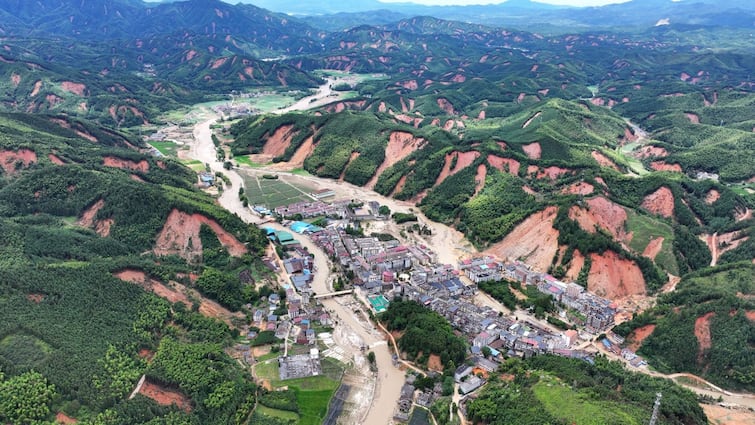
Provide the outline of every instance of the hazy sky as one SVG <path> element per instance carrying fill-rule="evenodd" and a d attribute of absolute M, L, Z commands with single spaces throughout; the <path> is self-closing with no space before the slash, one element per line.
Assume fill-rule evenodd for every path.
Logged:
<path fill-rule="evenodd" d="M 378 0 L 385 3 L 408 2 L 430 5 L 461 5 L 484 4 L 492 4 L 501 3 L 501 0 Z M 597 6 L 615 3 L 622 3 L 630 0 L 532 0 L 537 2 L 558 5 L 583 6 Z"/>

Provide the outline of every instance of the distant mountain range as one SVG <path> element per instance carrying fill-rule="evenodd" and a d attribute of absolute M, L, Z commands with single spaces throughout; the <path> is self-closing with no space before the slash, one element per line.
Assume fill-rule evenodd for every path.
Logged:
<path fill-rule="evenodd" d="M 740 0 L 725 2 L 714 0 L 690 1 L 656 0 L 635 0 L 624 3 L 599 7 L 571 7 L 557 6 L 525 0 L 510 0 L 500 4 L 463 6 L 428 6 L 412 3 L 386 3 L 374 0 L 362 0 L 335 3 L 301 2 L 293 0 L 245 0 L 262 8 L 295 16 L 307 15 L 307 22 L 320 28 L 332 30 L 347 28 L 355 23 L 377 25 L 399 17 L 426 16 L 496 26 L 512 26 L 523 29 L 572 31 L 591 27 L 606 28 L 648 27 L 668 21 L 672 24 L 711 26 L 726 26 L 742 28 L 753 27 L 755 23 L 755 2 Z"/>

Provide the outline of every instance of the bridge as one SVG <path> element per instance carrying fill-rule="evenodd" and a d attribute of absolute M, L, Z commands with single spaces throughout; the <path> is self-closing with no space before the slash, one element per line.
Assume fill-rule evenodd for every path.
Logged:
<path fill-rule="evenodd" d="M 352 289 L 348 289 L 350 290 L 345 290 L 333 292 L 322 294 L 318 294 L 313 297 L 315 299 L 319 299 L 330 298 L 334 297 L 353 293 L 355 291 Z"/>

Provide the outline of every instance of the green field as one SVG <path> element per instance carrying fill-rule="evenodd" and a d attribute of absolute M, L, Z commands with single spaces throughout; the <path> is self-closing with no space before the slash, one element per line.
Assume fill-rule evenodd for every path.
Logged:
<path fill-rule="evenodd" d="M 195 160 L 181 160 L 182 163 L 195 172 L 204 171 L 206 167 L 205 166 L 201 161 Z"/>
<path fill-rule="evenodd" d="M 676 275 L 680 274 L 673 250 L 674 233 L 671 226 L 658 220 L 647 216 L 642 215 L 630 210 L 627 213 L 627 230 L 632 233 L 632 238 L 629 245 L 634 251 L 641 254 L 652 239 L 659 237 L 663 237 L 662 247 L 655 259 L 656 263 L 672 274 Z"/>
<path fill-rule="evenodd" d="M 578 425 L 602 425 L 606 424 L 621 425 L 641 425 L 641 421 L 637 419 L 642 414 L 638 410 L 628 405 L 605 401 L 590 400 L 588 395 L 576 392 L 556 378 L 549 376 L 543 376 L 538 383 L 531 388 L 539 401 L 544 405 L 547 412 L 557 418 L 561 418 L 568 423 Z"/>
<path fill-rule="evenodd" d="M 274 389 L 286 387 L 295 392 L 299 409 L 300 425 L 319 425 L 326 415 L 330 400 L 340 384 L 340 380 L 343 370 L 343 366 L 334 360 L 327 358 L 322 360 L 323 375 L 282 381 L 279 378 L 279 370 L 277 360 L 271 360 L 267 363 L 256 365 L 255 372 L 259 378 L 268 380 Z"/>
<path fill-rule="evenodd" d="M 239 156 L 234 156 L 233 159 L 236 162 L 240 165 L 243 165 L 252 168 L 260 168 L 264 166 L 266 164 L 257 163 L 252 161 L 248 155 L 241 155 Z"/>
<path fill-rule="evenodd" d="M 258 404 L 254 411 L 264 415 L 283 419 L 284 420 L 293 420 L 299 423 L 300 417 L 297 413 L 283 410 L 270 408 L 264 405 Z"/>
<path fill-rule="evenodd" d="M 171 157 L 175 157 L 177 155 L 178 147 L 174 142 L 168 141 L 153 141 L 148 144 L 152 146 L 159 151 L 162 155 Z"/>
<path fill-rule="evenodd" d="M 243 177 L 246 191 L 246 195 L 251 205 L 264 205 L 271 209 L 281 206 L 301 201 L 312 201 L 312 198 L 305 194 L 311 192 L 314 188 L 290 184 L 280 179 L 271 180 L 251 175 L 247 175 Z"/>

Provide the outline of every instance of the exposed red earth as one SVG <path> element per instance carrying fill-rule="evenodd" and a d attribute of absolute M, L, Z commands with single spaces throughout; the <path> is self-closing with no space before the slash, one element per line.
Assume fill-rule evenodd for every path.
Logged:
<path fill-rule="evenodd" d="M 670 164 L 664 161 L 653 161 L 650 165 L 651 168 L 656 171 L 663 171 L 682 172 L 682 169 L 680 165 L 675 163 L 674 164 Z"/>
<path fill-rule="evenodd" d="M 660 251 L 661 251 L 664 240 L 663 236 L 652 239 L 645 248 L 642 255 L 653 260 L 654 260 Z"/>
<path fill-rule="evenodd" d="M 177 390 L 161 386 L 149 380 L 145 380 L 139 390 L 139 394 L 141 394 L 152 399 L 159 404 L 165 406 L 175 405 L 180 409 L 189 412 L 192 410 L 191 401 L 188 397 L 181 392 Z"/>
<path fill-rule="evenodd" d="M 149 171 L 149 163 L 144 159 L 138 162 L 133 161 L 112 156 L 107 156 L 103 158 L 103 165 L 109 167 L 124 169 L 145 173 Z"/>
<path fill-rule="evenodd" d="M 569 267 L 566 273 L 566 278 L 570 280 L 576 280 L 578 276 L 584 265 L 585 258 L 580 251 L 575 249 L 573 253 L 571 262 L 569 263 Z"/>
<path fill-rule="evenodd" d="M 578 182 L 580 183 L 575 183 L 563 189 L 562 193 L 570 194 L 583 195 L 591 195 L 594 191 L 594 187 L 592 184 L 585 182 Z"/>
<path fill-rule="evenodd" d="M 601 196 L 588 199 L 585 203 L 585 207 L 572 206 L 569 211 L 569 217 L 577 222 L 582 229 L 590 233 L 596 233 L 596 227 L 608 232 L 615 240 L 625 243 L 631 239 L 631 235 L 626 232 L 625 225 L 627 218 L 627 212 L 623 207 Z"/>
<path fill-rule="evenodd" d="M 597 151 L 591 151 L 591 155 L 596 161 L 601 166 L 611 168 L 618 171 L 619 170 L 616 164 L 610 159 L 603 154 Z"/>
<path fill-rule="evenodd" d="M 77 83 L 69 81 L 65 81 L 61 83 L 61 89 L 65 91 L 73 93 L 79 96 L 86 96 L 86 85 L 81 83 Z"/>
<path fill-rule="evenodd" d="M 53 164 L 58 165 L 65 165 L 65 162 L 54 154 L 48 154 L 48 158 Z"/>
<path fill-rule="evenodd" d="M 245 245 L 239 241 L 232 235 L 226 231 L 215 221 L 200 214 L 190 214 L 174 209 L 169 215 L 157 238 L 154 250 L 156 254 L 162 256 L 176 254 L 187 260 L 193 260 L 201 256 L 202 248 L 199 232 L 202 224 L 209 226 L 216 234 L 220 242 L 232 256 L 240 256 L 247 252 Z"/>
<path fill-rule="evenodd" d="M 668 156 L 668 153 L 665 148 L 649 145 L 645 145 L 634 152 L 634 155 L 639 158 L 643 158 L 658 157 L 660 158 Z"/>
<path fill-rule="evenodd" d="M 146 273 L 140 270 L 126 269 L 112 274 L 114 276 L 126 282 L 129 282 L 137 285 L 148 291 L 153 293 L 167 300 L 172 303 L 180 302 L 191 308 L 191 302 L 185 294 L 169 287 L 157 280 L 149 278 Z"/>
<path fill-rule="evenodd" d="M 673 194 L 669 188 L 664 186 L 645 197 L 641 205 L 643 208 L 652 213 L 664 217 L 669 218 L 673 217 L 674 211 L 674 198 Z"/>
<path fill-rule="evenodd" d="M 73 130 L 79 136 L 92 142 L 97 143 L 99 139 L 90 134 L 77 129 L 73 129 L 69 122 L 62 119 L 56 119 L 54 118 L 49 121 L 59 125 L 64 128 Z"/>
<path fill-rule="evenodd" d="M 441 109 L 445 112 L 450 115 L 454 115 L 457 113 L 456 112 L 453 106 L 449 100 L 444 98 L 437 98 L 437 103 L 440 109 Z"/>
<path fill-rule="evenodd" d="M 537 270 L 546 270 L 558 249 L 558 232 L 552 226 L 558 210 L 554 205 L 531 215 L 516 227 L 501 241 L 493 245 L 484 252 L 487 254 L 491 254 L 503 259 L 515 260 L 519 259 L 529 264 Z"/>
<path fill-rule="evenodd" d="M 276 129 L 274 133 L 268 138 L 263 148 L 263 153 L 275 157 L 283 154 L 290 145 L 292 139 L 297 133 L 296 131 L 292 131 L 294 126 L 290 124 L 288 125 L 284 125 Z"/>
<path fill-rule="evenodd" d="M 541 147 L 538 142 L 534 142 L 534 143 L 523 145 L 522 148 L 525 154 L 531 159 L 541 159 Z"/>
<path fill-rule="evenodd" d="M 434 185 L 435 186 L 440 184 L 448 177 L 453 175 L 472 164 L 480 155 L 480 153 L 476 151 L 461 152 L 455 151 L 448 154 L 446 154 L 444 166 Z M 456 163 L 453 169 L 450 168 L 455 157 L 456 159 Z"/>
<path fill-rule="evenodd" d="M 488 163 L 493 167 L 501 171 L 506 171 L 513 175 L 518 175 L 520 167 L 520 163 L 513 159 L 509 158 L 505 158 L 499 157 L 495 155 L 489 155 L 487 158 Z"/>
<path fill-rule="evenodd" d="M 715 203 L 720 197 L 720 192 L 715 189 L 711 189 L 706 195 L 705 200 L 706 203 L 710 205 L 711 204 Z"/>
<path fill-rule="evenodd" d="M 651 335 L 657 325 L 650 324 L 638 328 L 631 332 L 627 340 L 629 341 L 628 348 L 635 352 L 641 347 L 642 343 L 647 337 Z"/>
<path fill-rule="evenodd" d="M 714 312 L 709 312 L 704 315 L 699 317 L 695 320 L 694 333 L 698 343 L 698 361 L 702 360 L 703 353 L 707 350 L 711 348 L 711 343 L 710 322 L 715 314 Z"/>
<path fill-rule="evenodd" d="M 56 423 L 62 424 L 65 425 L 74 424 L 78 423 L 78 419 L 72 418 L 68 416 L 64 413 L 59 411 L 56 415 L 55 419 Z"/>
<path fill-rule="evenodd" d="M 697 114 L 689 113 L 685 113 L 685 116 L 689 119 L 691 123 L 695 124 L 699 124 L 700 122 L 699 117 Z"/>
<path fill-rule="evenodd" d="M 487 171 L 487 167 L 483 164 L 479 164 L 477 170 L 475 181 L 476 185 L 475 190 L 475 196 L 484 188 Z"/>
<path fill-rule="evenodd" d="M 373 189 L 380 175 L 384 171 L 398 162 L 405 158 L 412 153 L 422 148 L 426 143 L 425 139 L 416 137 L 411 133 L 399 131 L 395 131 L 390 134 L 388 144 L 385 150 L 385 157 L 383 162 L 377 169 L 373 177 L 368 182 L 365 187 L 369 189 Z"/>
<path fill-rule="evenodd" d="M 39 93 L 41 89 L 43 84 L 41 80 L 35 82 L 32 92 L 30 93 L 30 97 L 34 97 Z"/>
<path fill-rule="evenodd" d="M 15 175 L 20 169 L 29 167 L 32 164 L 37 162 L 37 154 L 32 150 L 23 148 L 16 151 L 12 151 L 8 150 L 4 151 L 0 151 L 0 169 L 1 167 L 6 175 Z"/>
<path fill-rule="evenodd" d="M 633 262 L 629 260 L 620 258 L 619 255 L 612 251 L 607 251 L 602 254 L 590 254 L 592 265 L 588 278 L 588 289 L 600 296 L 613 300 L 622 298 L 633 295 L 645 295 L 646 291 L 644 279 L 640 268 Z"/>

